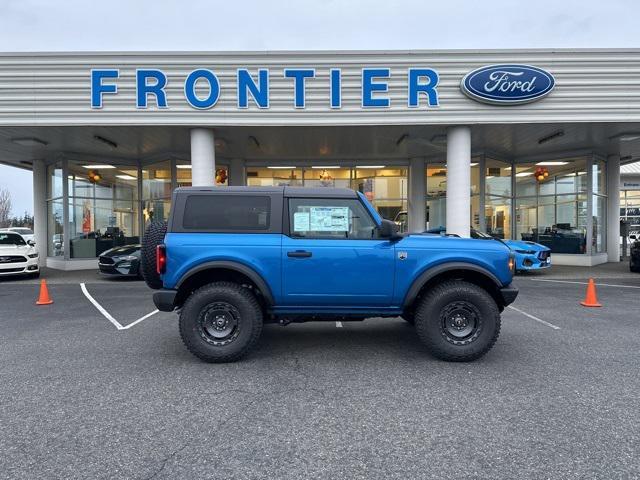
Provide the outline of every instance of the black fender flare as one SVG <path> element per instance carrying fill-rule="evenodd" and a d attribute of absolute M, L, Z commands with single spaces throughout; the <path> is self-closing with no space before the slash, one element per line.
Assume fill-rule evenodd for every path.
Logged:
<path fill-rule="evenodd" d="M 409 307 L 415 300 L 423 286 L 430 280 L 436 276 L 447 271 L 462 270 L 472 271 L 484 275 L 490 279 L 498 290 L 502 288 L 502 283 L 495 275 L 485 268 L 472 263 L 462 262 L 448 262 L 429 268 L 421 273 L 413 282 L 407 293 L 403 302 L 403 309 Z"/>
<path fill-rule="evenodd" d="M 175 288 L 178 290 L 189 278 L 198 273 L 207 270 L 223 269 L 228 270 L 233 270 L 246 276 L 257 286 L 268 305 L 274 305 L 275 301 L 270 288 L 266 281 L 253 269 L 240 262 L 224 260 L 218 261 L 210 261 L 197 265 L 186 272 L 180 279 Z"/>

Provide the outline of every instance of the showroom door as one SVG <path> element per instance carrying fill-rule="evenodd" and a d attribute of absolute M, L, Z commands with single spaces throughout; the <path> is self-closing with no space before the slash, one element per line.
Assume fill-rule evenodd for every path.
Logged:
<path fill-rule="evenodd" d="M 389 306 L 393 293 L 394 265 L 394 245 L 388 240 L 377 238 L 378 231 L 375 222 L 358 199 L 335 199 L 291 198 L 289 202 L 289 235 L 283 236 L 282 251 L 283 277 L 283 296 L 287 306 L 354 307 Z"/>

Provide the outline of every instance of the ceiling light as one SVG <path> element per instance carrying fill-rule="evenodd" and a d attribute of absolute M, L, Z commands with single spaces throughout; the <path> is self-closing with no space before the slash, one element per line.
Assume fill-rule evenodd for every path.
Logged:
<path fill-rule="evenodd" d="M 544 162 L 539 162 L 535 164 L 538 166 L 559 166 L 568 164 L 570 162 L 556 161 L 542 161 Z"/>
<path fill-rule="evenodd" d="M 49 142 L 33 137 L 27 137 L 25 138 L 12 138 L 11 140 L 12 142 L 23 146 L 32 147 L 46 146 Z"/>
<path fill-rule="evenodd" d="M 495 177 L 492 175 L 485 177 L 485 179 L 491 179 Z"/>
<path fill-rule="evenodd" d="M 579 171 L 578 173 L 577 171 L 577 175 L 586 175 L 587 172 L 583 171 Z"/>
<path fill-rule="evenodd" d="M 561 137 L 565 134 L 563 130 L 559 130 L 557 131 L 552 133 L 546 136 L 539 139 L 538 138 L 538 143 L 541 144 L 548 142 L 556 138 Z"/>
<path fill-rule="evenodd" d="M 514 176 L 518 177 L 522 177 L 529 176 L 533 175 L 533 172 L 522 172 L 514 174 L 516 175 Z"/>
<path fill-rule="evenodd" d="M 192 167 L 192 165 L 190 164 L 179 164 L 175 166 L 177 167 L 175 168 L 180 169 L 191 169 Z"/>
<path fill-rule="evenodd" d="M 118 147 L 117 143 L 104 137 L 98 135 L 94 135 L 94 140 L 105 144 L 114 149 Z"/>
<path fill-rule="evenodd" d="M 289 170 L 297 168 L 294 166 L 269 166 L 266 168 L 271 169 L 289 169 Z"/>
<path fill-rule="evenodd" d="M 336 165 L 332 166 L 313 166 L 310 168 L 315 169 L 338 169 L 342 167 L 338 166 L 335 166 Z"/>
<path fill-rule="evenodd" d="M 83 168 L 88 169 L 115 169 L 116 167 L 112 165 L 106 164 L 94 164 L 90 165 L 83 165 Z"/>
<path fill-rule="evenodd" d="M 447 135 L 443 134 L 439 134 L 433 136 L 430 141 L 433 144 L 446 144 L 447 142 Z"/>
<path fill-rule="evenodd" d="M 385 165 L 363 165 L 361 166 L 357 166 L 354 168 L 363 169 L 380 169 L 385 168 Z"/>
<path fill-rule="evenodd" d="M 473 167 L 479 165 L 479 163 L 477 162 L 473 162 L 469 164 L 471 165 L 469 166 Z"/>
<path fill-rule="evenodd" d="M 613 140 L 618 139 L 624 142 L 628 141 L 632 141 L 640 139 L 640 132 L 623 132 L 609 137 L 609 140 Z"/>
<path fill-rule="evenodd" d="M 400 146 L 409 136 L 409 135 L 405 133 L 398 138 L 396 142 L 396 146 Z"/>
<path fill-rule="evenodd" d="M 136 177 L 129 175 L 124 174 L 122 175 L 116 175 L 116 179 L 117 178 L 125 180 L 136 180 Z"/>

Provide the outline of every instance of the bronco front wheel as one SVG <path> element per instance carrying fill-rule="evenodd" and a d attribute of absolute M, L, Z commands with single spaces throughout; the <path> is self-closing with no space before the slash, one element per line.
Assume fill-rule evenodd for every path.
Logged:
<path fill-rule="evenodd" d="M 416 329 L 421 340 L 433 356 L 448 361 L 472 361 L 482 356 L 490 350 L 498 338 L 500 330 L 500 314 L 494 299 L 483 289 L 474 284 L 460 280 L 451 280 L 436 286 L 425 295 L 417 309 L 415 319 Z"/>
<path fill-rule="evenodd" d="M 180 331 L 184 344 L 192 354 L 205 361 L 218 363 L 235 361 L 247 354 L 256 344 L 261 333 L 263 322 L 262 310 L 253 293 L 248 289 L 232 282 L 217 282 L 202 287 L 191 294 L 184 304 L 180 314 Z"/>

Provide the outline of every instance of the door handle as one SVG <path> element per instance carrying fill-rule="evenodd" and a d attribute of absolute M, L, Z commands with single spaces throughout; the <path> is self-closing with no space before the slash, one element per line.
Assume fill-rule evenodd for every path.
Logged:
<path fill-rule="evenodd" d="M 312 252 L 300 250 L 296 250 L 298 251 L 291 251 L 287 252 L 287 256 L 289 257 L 298 258 L 307 258 L 312 256 Z"/>

